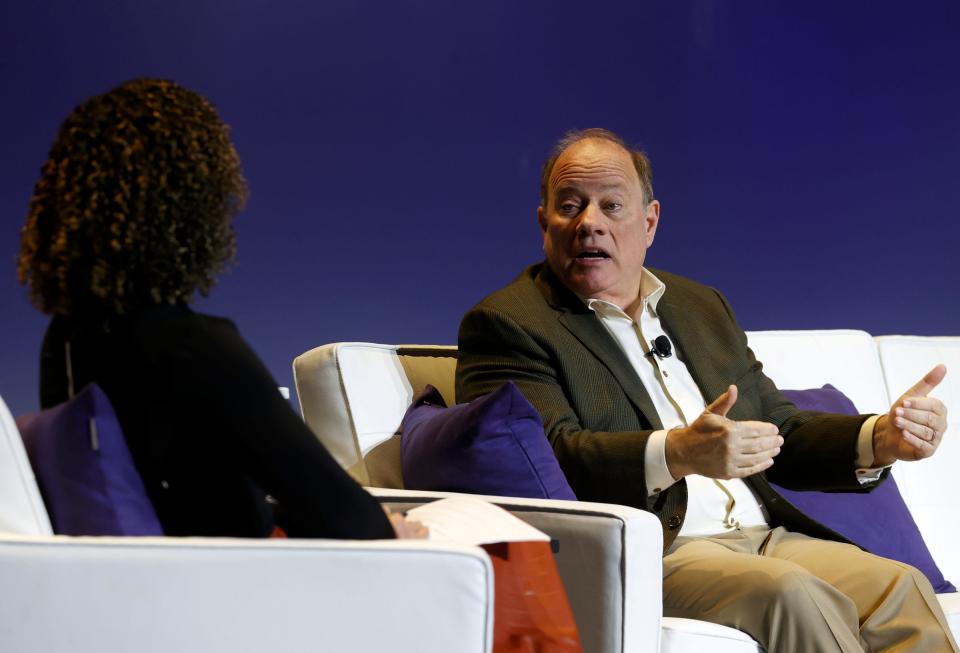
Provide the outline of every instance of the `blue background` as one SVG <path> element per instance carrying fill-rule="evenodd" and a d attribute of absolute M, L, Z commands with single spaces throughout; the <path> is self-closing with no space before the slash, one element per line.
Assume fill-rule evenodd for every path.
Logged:
<path fill-rule="evenodd" d="M 197 308 L 233 318 L 281 384 L 290 385 L 292 357 L 320 343 L 344 340 L 454 344 L 461 313 L 542 254 L 535 214 L 539 168 L 552 143 L 567 129 L 604 125 L 650 153 L 663 220 L 647 262 L 717 286 L 728 295 L 744 328 L 862 328 L 874 333 L 960 334 L 960 307 L 957 302 L 960 162 L 960 2 L 791 2 L 539 2 L 176 0 L 86 2 L 10 2 L 0 8 L 0 131 L 0 297 L 4 324 L 0 344 L 0 392 L 15 414 L 36 408 L 38 352 L 47 318 L 32 308 L 14 277 L 19 234 L 33 185 L 60 121 L 83 99 L 138 75 L 172 78 L 212 99 L 231 126 L 253 194 L 238 222 L 239 254 L 235 267 Z"/>

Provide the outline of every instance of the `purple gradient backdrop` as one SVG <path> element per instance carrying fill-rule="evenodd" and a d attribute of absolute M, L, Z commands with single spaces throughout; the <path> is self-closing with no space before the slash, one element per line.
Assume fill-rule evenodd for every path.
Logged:
<path fill-rule="evenodd" d="M 290 360 L 313 345 L 340 340 L 454 343 L 461 313 L 541 255 L 535 212 L 539 166 L 553 140 L 572 127 L 607 126 L 649 150 L 664 217 L 648 262 L 717 286 L 729 296 L 744 328 L 862 328 L 874 333 L 959 334 L 957 254 L 960 230 L 956 198 L 960 157 L 960 6 L 957 2 L 873 3 L 665 2 L 286 2 L 259 0 L 154 0 L 125 3 L 90 0 L 84 3 L 6 2 L 0 10 L 0 78 L 4 82 L 0 176 L 3 336 L 0 346 L 0 393 L 17 414 L 37 407 L 37 355 L 47 319 L 31 307 L 13 272 L 19 230 L 38 171 L 60 122 L 77 102 L 131 77 L 156 76 L 174 79 L 210 97 L 230 124 L 253 192 L 249 207 L 238 221 L 238 265 L 197 308 L 233 318 L 282 384 L 291 385 Z"/>

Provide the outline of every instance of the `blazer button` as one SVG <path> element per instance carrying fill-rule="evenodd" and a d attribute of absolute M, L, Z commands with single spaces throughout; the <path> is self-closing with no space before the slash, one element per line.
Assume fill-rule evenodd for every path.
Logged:
<path fill-rule="evenodd" d="M 681 520 L 679 515 L 673 515 L 667 520 L 667 525 L 670 530 L 675 530 L 679 528 L 681 524 Z"/>

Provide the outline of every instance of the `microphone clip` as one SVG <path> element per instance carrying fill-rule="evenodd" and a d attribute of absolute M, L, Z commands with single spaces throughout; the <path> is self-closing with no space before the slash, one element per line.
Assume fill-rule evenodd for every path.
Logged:
<path fill-rule="evenodd" d="M 650 344 L 650 350 L 646 354 L 647 357 L 657 356 L 658 359 L 664 359 L 672 356 L 672 345 L 669 339 L 664 334 L 654 339 Z"/>

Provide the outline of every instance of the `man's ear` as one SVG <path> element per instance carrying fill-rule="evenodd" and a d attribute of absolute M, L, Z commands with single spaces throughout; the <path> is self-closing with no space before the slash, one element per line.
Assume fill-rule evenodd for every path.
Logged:
<path fill-rule="evenodd" d="M 542 206 L 538 206 L 537 213 L 537 219 L 542 231 L 545 233 L 547 229 L 547 219 L 544 211 L 544 207 Z"/>
<path fill-rule="evenodd" d="M 646 247 L 652 246 L 659 221 L 660 213 L 660 203 L 656 199 L 647 204 L 645 211 L 645 227 Z"/>

